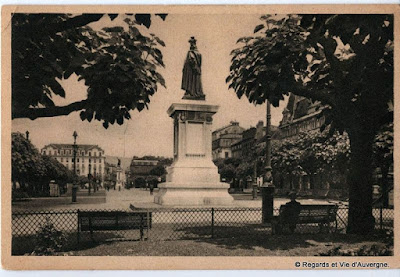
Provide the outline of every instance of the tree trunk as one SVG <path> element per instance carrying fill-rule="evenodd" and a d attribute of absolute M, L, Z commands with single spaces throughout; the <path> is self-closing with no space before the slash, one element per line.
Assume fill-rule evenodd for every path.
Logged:
<path fill-rule="evenodd" d="M 350 168 L 348 182 L 349 180 L 349 208 L 347 233 L 365 235 L 371 233 L 374 228 L 374 218 L 372 215 L 372 150 L 374 135 L 367 131 L 359 130 L 363 127 L 359 127 L 352 132 L 349 132 L 351 151 Z"/>
<path fill-rule="evenodd" d="M 388 206 L 388 195 L 389 189 L 388 178 L 389 166 L 385 164 L 381 166 L 381 171 L 382 177 L 381 181 L 382 187 L 381 185 L 382 199 L 382 203 L 383 207 L 387 208 Z"/>

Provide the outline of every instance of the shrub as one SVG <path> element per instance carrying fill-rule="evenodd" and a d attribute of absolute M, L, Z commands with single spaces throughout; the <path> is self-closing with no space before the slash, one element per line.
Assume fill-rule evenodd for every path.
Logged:
<path fill-rule="evenodd" d="M 13 189 L 12 194 L 12 200 L 15 201 L 21 200 L 27 198 L 29 198 L 29 196 L 26 192 L 22 191 L 14 191 Z"/>
<path fill-rule="evenodd" d="M 40 228 L 36 236 L 36 245 L 34 250 L 33 255 L 51 255 L 58 251 L 62 250 L 67 240 L 66 236 L 63 232 L 56 229 L 54 225 L 48 217 L 46 217 L 46 221 Z"/>
<path fill-rule="evenodd" d="M 383 245 L 371 244 L 373 245 L 363 245 L 362 247 L 353 249 L 346 249 L 348 250 L 341 249 L 341 246 L 336 247 L 327 251 L 327 252 L 323 253 L 319 253 L 318 257 L 319 256 L 389 256 L 393 255 L 393 249 L 387 246 Z"/>

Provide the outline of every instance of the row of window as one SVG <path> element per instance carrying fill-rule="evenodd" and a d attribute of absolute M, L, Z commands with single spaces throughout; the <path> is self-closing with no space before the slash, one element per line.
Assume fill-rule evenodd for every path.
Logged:
<path fill-rule="evenodd" d="M 50 156 L 54 154 L 55 155 L 73 155 L 73 150 L 54 150 L 54 152 L 52 150 L 49 150 L 48 155 L 50 155 Z M 77 153 L 78 156 L 85 156 L 85 151 L 82 151 L 78 150 Z M 43 155 L 47 155 L 46 152 L 46 150 L 43 150 L 42 153 Z M 92 156 L 92 152 L 88 152 L 88 156 Z M 97 156 L 97 152 L 93 152 L 93 153 L 95 157 Z M 100 152 L 98 152 L 100 158 L 102 155 L 102 153 Z"/>
<path fill-rule="evenodd" d="M 77 164 L 76 167 L 77 173 L 80 174 L 80 173 L 84 174 L 85 172 L 86 167 L 82 163 L 81 167 L 80 164 Z M 90 172 L 96 174 L 98 172 L 100 174 L 102 174 L 102 170 L 101 166 L 96 167 L 95 165 L 93 168 L 93 171 L 91 167 L 90 168 Z M 66 164 L 66 168 L 69 169 L 73 170 L 73 165 Z"/>
<path fill-rule="evenodd" d="M 80 161 L 83 163 L 84 163 L 84 159 L 79 160 L 81 159 L 77 158 L 77 159 L 77 163 L 81 162 Z M 59 158 L 60 162 L 64 162 L 64 158 Z M 101 159 L 100 159 L 98 159 L 98 163 L 100 163 L 101 165 L 102 161 Z M 69 160 L 68 157 L 67 159 L 66 157 L 65 160 L 68 164 Z M 97 159 L 93 159 L 93 162 L 96 163 L 97 163 Z M 90 164 L 91 162 L 92 164 L 92 159 L 88 159 Z M 71 160 L 72 164 L 74 161 L 73 157 Z"/>
<path fill-rule="evenodd" d="M 316 118 L 312 120 L 303 122 L 299 124 L 295 125 L 289 126 L 289 128 L 285 130 L 284 131 L 283 133 L 284 137 L 296 135 L 304 131 L 317 129 L 318 128 L 323 124 L 324 120 L 323 116 L 322 118 L 316 119 Z"/>
<path fill-rule="evenodd" d="M 132 166 L 138 166 L 143 165 L 150 166 L 157 165 L 158 162 L 135 162 L 137 161 L 133 162 Z"/>

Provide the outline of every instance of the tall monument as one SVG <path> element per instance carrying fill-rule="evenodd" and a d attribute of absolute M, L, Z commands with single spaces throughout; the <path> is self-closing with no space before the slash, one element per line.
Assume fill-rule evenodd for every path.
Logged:
<path fill-rule="evenodd" d="M 154 198 L 154 202 L 162 205 L 175 206 L 231 205 L 233 198 L 228 194 L 229 184 L 220 182 L 220 178 L 217 168 L 212 161 L 212 149 L 211 144 L 212 140 L 211 136 L 213 115 L 217 112 L 219 106 L 206 103 L 201 80 L 201 55 L 198 50 L 196 44 L 196 39 L 192 36 L 189 41 L 190 45 L 190 49 L 187 54 L 183 70 L 182 84 L 181 88 L 186 91 L 181 102 L 172 104 L 167 111 L 168 115 L 173 119 L 174 125 L 174 161 L 171 166 L 167 169 L 168 174 L 165 183 L 159 184 L 160 189 L 158 193 Z"/>

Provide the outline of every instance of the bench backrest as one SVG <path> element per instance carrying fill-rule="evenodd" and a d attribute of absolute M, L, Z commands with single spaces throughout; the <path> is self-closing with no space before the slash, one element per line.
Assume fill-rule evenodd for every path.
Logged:
<path fill-rule="evenodd" d="M 328 204 L 318 205 L 299 205 L 299 210 L 296 212 L 299 214 L 292 214 L 297 211 L 293 211 L 293 207 L 285 205 L 280 206 L 280 215 L 282 216 L 281 220 L 286 221 L 296 220 L 299 222 L 305 222 L 303 221 L 310 222 L 331 221 L 335 221 L 336 217 L 337 209 L 338 209 L 337 205 Z"/>
<path fill-rule="evenodd" d="M 80 231 L 110 230 L 118 230 L 139 229 L 144 228 L 151 227 L 151 213 L 143 212 L 134 212 L 112 211 L 78 211 L 78 215 L 79 227 Z"/>

